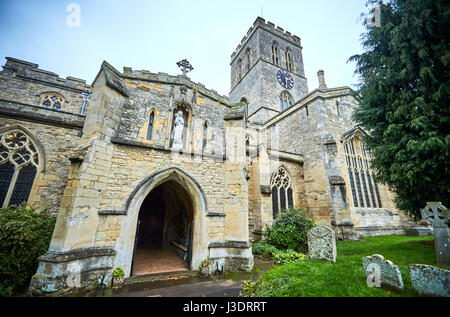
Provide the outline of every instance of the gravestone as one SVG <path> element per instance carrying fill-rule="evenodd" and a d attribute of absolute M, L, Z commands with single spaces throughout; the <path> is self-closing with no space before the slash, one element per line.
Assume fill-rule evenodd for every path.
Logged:
<path fill-rule="evenodd" d="M 421 210 L 422 217 L 430 222 L 433 228 L 433 230 L 435 245 L 436 263 L 442 265 L 450 265 L 450 236 L 448 228 L 449 214 L 446 207 L 439 202 L 427 202 L 427 206 Z"/>
<path fill-rule="evenodd" d="M 413 264 L 408 266 L 409 268 L 412 286 L 419 294 L 429 296 L 437 296 L 450 297 L 450 271 L 432 266 L 428 265 L 417 264 Z"/>
<path fill-rule="evenodd" d="M 307 234 L 308 244 L 308 254 L 311 259 L 325 260 L 335 263 L 337 254 L 336 249 L 336 241 L 334 232 L 329 228 L 325 226 L 315 226 L 309 230 Z"/>
<path fill-rule="evenodd" d="M 383 256 L 378 254 L 373 255 L 362 258 L 362 262 L 364 270 L 369 286 L 369 280 L 373 277 L 379 282 L 375 285 L 384 289 L 391 290 L 398 292 L 402 292 L 404 290 L 404 286 L 400 270 L 392 261 L 386 260 Z"/>

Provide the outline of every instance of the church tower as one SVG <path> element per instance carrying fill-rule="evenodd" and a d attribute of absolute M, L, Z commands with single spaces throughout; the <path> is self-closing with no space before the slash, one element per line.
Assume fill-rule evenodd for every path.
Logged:
<path fill-rule="evenodd" d="M 231 84 L 230 99 L 231 103 L 245 102 L 248 121 L 257 124 L 263 124 L 292 105 L 296 101 L 308 93 L 307 81 L 305 77 L 301 42 L 300 38 L 286 31 L 270 22 L 258 17 L 231 57 Z"/>

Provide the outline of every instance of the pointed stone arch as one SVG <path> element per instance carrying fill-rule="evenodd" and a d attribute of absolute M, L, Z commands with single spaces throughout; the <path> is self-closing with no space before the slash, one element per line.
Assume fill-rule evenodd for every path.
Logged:
<path fill-rule="evenodd" d="M 367 136 L 368 135 L 366 131 L 364 131 L 361 127 L 355 126 L 357 127 L 354 127 L 342 134 L 340 142 L 342 143 L 346 143 L 347 142 L 351 139 L 355 137 Z"/>
<path fill-rule="evenodd" d="M 206 196 L 203 190 L 198 182 L 186 172 L 177 167 L 171 167 L 152 174 L 141 181 L 132 192 L 126 202 L 125 210 L 127 218 L 122 226 L 120 235 L 116 243 L 120 245 L 118 254 L 115 259 L 115 266 L 120 266 L 124 268 L 126 276 L 130 275 L 132 269 L 134 246 L 138 219 L 141 205 L 143 204 L 145 198 L 156 188 L 161 185 L 171 182 L 177 184 L 179 188 L 183 189 L 186 195 L 192 201 L 194 227 L 193 228 L 192 248 L 191 269 L 197 269 L 200 264 L 208 255 L 208 241 L 206 227 L 206 219 L 208 207 Z"/>
<path fill-rule="evenodd" d="M 19 130 L 26 134 L 33 142 L 35 145 L 39 154 L 39 158 L 40 160 L 38 170 L 39 168 L 39 172 L 44 173 L 46 170 L 46 153 L 44 147 L 40 141 L 31 131 L 19 124 L 14 124 L 16 125 L 11 125 L 0 128 L 0 135 L 8 131 L 13 130 Z"/>
<path fill-rule="evenodd" d="M 272 175 L 270 185 L 271 190 L 272 206 L 273 218 L 275 219 L 277 215 L 284 209 L 290 208 L 294 208 L 294 190 L 293 185 L 292 178 L 287 168 L 282 164 Z"/>
<path fill-rule="evenodd" d="M 45 168 L 45 152 L 43 147 L 39 140 L 28 130 L 20 125 L 11 125 L 0 129 L 0 172 L 1 176 L 0 183 L 0 208 L 10 205 L 18 205 L 25 201 L 28 204 L 36 192 L 40 176 Z"/>

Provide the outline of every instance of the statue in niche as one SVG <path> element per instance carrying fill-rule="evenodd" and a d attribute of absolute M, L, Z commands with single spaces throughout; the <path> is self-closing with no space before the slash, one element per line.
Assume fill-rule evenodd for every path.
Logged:
<path fill-rule="evenodd" d="M 174 133 L 172 149 L 182 149 L 183 147 L 183 141 L 182 143 L 184 126 L 183 112 L 180 110 L 176 112 L 174 122 Z"/>

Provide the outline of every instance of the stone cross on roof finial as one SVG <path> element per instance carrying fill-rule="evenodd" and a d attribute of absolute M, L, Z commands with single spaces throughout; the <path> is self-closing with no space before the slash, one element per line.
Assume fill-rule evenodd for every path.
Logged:
<path fill-rule="evenodd" d="M 182 69 L 183 73 L 183 76 L 186 76 L 186 73 L 194 69 L 187 59 L 180 60 L 182 61 L 177 62 L 177 66 Z"/>

